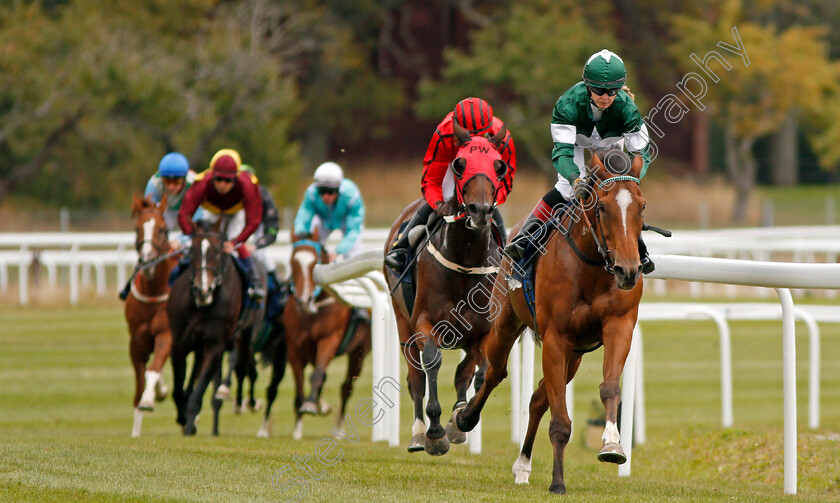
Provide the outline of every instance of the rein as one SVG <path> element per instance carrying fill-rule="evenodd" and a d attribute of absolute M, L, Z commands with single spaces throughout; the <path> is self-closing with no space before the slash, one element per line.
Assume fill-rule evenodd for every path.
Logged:
<path fill-rule="evenodd" d="M 464 267 L 445 258 L 440 251 L 436 249 L 430 239 L 427 244 L 427 249 L 432 256 L 442 265 L 448 269 L 461 273 L 468 274 L 480 275 L 495 274 L 500 272 L 499 268 L 492 266 L 470 267 Z"/>

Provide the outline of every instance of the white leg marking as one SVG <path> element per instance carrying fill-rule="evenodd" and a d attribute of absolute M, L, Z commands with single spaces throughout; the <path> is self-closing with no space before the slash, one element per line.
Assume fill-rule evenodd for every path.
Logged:
<path fill-rule="evenodd" d="M 162 375 L 158 372 L 146 370 L 145 373 L 145 387 L 140 402 L 143 406 L 154 407 L 155 391 Z"/>
<path fill-rule="evenodd" d="M 625 235 L 627 234 L 627 210 L 628 206 L 632 203 L 632 196 L 627 189 L 622 188 L 616 197 L 616 200 L 620 208 L 622 217 L 622 221 Z"/>
<path fill-rule="evenodd" d="M 620 443 L 620 435 L 616 425 L 610 421 L 607 421 L 604 432 L 602 436 L 602 440 L 605 444 L 610 443 Z"/>
<path fill-rule="evenodd" d="M 420 434 L 426 434 L 426 426 L 425 422 L 419 419 L 415 419 L 414 423 L 412 427 L 412 436 Z"/>
<path fill-rule="evenodd" d="M 263 420 L 261 427 L 257 434 L 257 438 L 269 438 L 270 436 L 271 422 L 269 418 Z"/>
<path fill-rule="evenodd" d="M 515 477 L 515 484 L 528 484 L 531 471 L 531 459 L 523 454 L 519 456 L 513 465 L 512 470 Z"/>
<path fill-rule="evenodd" d="M 134 410 L 134 420 L 132 432 L 131 437 L 135 438 L 139 437 L 141 434 L 143 415 L 143 411 L 136 408 Z"/>
<path fill-rule="evenodd" d="M 302 419 L 297 419 L 293 435 L 293 440 L 298 440 L 302 439 L 303 430 L 303 426 Z"/>

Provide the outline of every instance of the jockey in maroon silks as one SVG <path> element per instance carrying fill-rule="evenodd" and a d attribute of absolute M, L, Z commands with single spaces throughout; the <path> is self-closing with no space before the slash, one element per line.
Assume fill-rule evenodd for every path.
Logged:
<path fill-rule="evenodd" d="M 266 294 L 260 284 L 250 253 L 244 243 L 260 225 L 262 213 L 262 200 L 258 185 L 254 183 L 251 174 L 246 171 L 239 171 L 240 164 L 238 156 L 224 154 L 219 156 L 214 156 L 210 169 L 199 175 L 184 197 L 178 215 L 179 223 L 184 234 L 191 234 L 194 226 L 192 216 L 200 206 L 207 212 L 223 217 L 230 216 L 244 209 L 245 225 L 241 232 L 234 238 L 224 243 L 224 253 L 231 253 L 236 249 L 248 279 L 248 295 L 253 298 L 262 298 Z"/>
<path fill-rule="evenodd" d="M 405 269 L 410 244 L 408 238 L 409 231 L 417 225 L 425 225 L 433 210 L 443 217 L 445 212 L 443 208 L 444 201 L 453 196 L 455 183 L 450 164 L 454 160 L 460 146 L 453 129 L 453 121 L 457 121 L 471 136 L 484 135 L 496 135 L 504 123 L 493 115 L 493 110 L 487 102 L 479 98 L 471 97 L 459 102 L 453 111 L 446 115 L 437 127 L 432 137 L 423 160 L 424 170 L 421 184 L 421 188 L 425 201 L 416 212 L 400 237 L 385 257 L 385 263 L 393 270 L 401 272 Z M 509 165 L 509 169 L 497 193 L 497 205 L 503 203 L 511 189 L 516 168 L 515 146 L 511 135 L 508 131 L 498 150 L 502 159 Z M 503 240 L 507 238 L 502 216 L 496 208 L 493 219 Z"/>

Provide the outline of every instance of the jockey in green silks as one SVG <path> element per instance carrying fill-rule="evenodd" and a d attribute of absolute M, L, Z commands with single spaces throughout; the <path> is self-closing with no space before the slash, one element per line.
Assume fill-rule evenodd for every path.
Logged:
<path fill-rule="evenodd" d="M 505 248 L 504 253 L 515 260 L 523 258 L 531 243 L 535 249 L 542 249 L 550 234 L 544 227 L 555 211 L 574 199 L 586 198 L 587 188 L 581 177 L 584 166 L 584 149 L 603 151 L 611 149 L 626 149 L 631 155 L 635 166 L 642 163 L 639 179 L 646 173 L 650 159 L 648 130 L 629 90 L 626 86 L 626 68 L 620 57 L 611 51 L 605 49 L 590 56 L 584 67 L 582 80 L 567 90 L 556 102 L 550 126 L 553 141 L 552 162 L 559 175 L 557 183 L 538 203 L 511 243 Z M 640 236 L 639 243 L 643 272 L 647 274 L 655 269 Z"/>

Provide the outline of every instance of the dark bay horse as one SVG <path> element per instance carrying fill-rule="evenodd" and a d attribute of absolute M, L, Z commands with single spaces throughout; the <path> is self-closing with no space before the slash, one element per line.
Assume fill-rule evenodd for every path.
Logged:
<path fill-rule="evenodd" d="M 125 314 L 130 336 L 130 354 L 135 376 L 135 392 L 133 402 L 135 409 L 135 417 L 132 436 L 137 437 L 141 432 L 143 411 L 154 411 L 154 401 L 162 401 L 169 392 L 161 376 L 162 368 L 169 356 L 172 342 L 168 318 L 165 308 L 169 293 L 168 277 L 175 261 L 164 256 L 171 250 L 163 213 L 166 203 L 166 194 L 158 205 L 146 198 L 133 197 L 131 214 L 135 221 L 135 247 L 138 253 L 138 271 L 131 283 L 131 289 L 125 303 Z M 147 362 L 154 352 L 154 358 L 147 369 Z"/>
<path fill-rule="evenodd" d="M 282 317 L 285 333 L 288 360 L 295 380 L 295 393 L 294 406 L 296 421 L 293 436 L 296 440 L 302 438 L 303 431 L 302 414 L 329 414 L 330 408 L 321 395 L 328 365 L 336 356 L 347 353 L 348 358 L 347 374 L 341 388 L 341 404 L 338 416 L 338 428 L 342 431 L 347 402 L 352 392 L 354 381 L 361 373 L 363 360 L 371 348 L 370 320 L 354 317 L 352 309 L 315 284 L 312 273 L 316 264 L 326 262 L 326 253 L 318 243 L 316 235 L 311 239 L 302 239 L 292 235 L 293 249 L 291 257 L 291 276 L 293 284 L 293 296 L 286 305 Z M 276 387 L 273 395 L 269 389 L 268 405 L 263 426 L 257 436 L 268 436 L 270 429 L 270 407 L 276 395 Z M 309 363 L 314 366 L 310 379 L 310 394 L 304 397 L 304 370 Z M 355 331 L 350 334 L 351 322 L 355 324 Z"/>
<path fill-rule="evenodd" d="M 438 375 L 442 356 L 439 349 L 462 349 L 467 353 L 455 373 L 456 406 L 466 402 L 466 391 L 475 376 L 478 387 L 487 364 L 481 345 L 489 332 L 492 307 L 489 303 L 496 267 L 501 262 L 499 245 L 493 238 L 491 223 L 496 204 L 496 189 L 509 168 L 496 150 L 507 132 L 504 127 L 492 138 L 472 137 L 455 122 L 455 129 L 461 146 L 451 166 L 455 177 L 455 195 L 446 204 L 447 214 L 457 216 L 444 223 L 430 223 L 428 227 L 436 229 L 426 245 L 419 250 L 414 273 L 416 294 L 413 308 L 405 301 L 402 284 L 395 289 L 398 279 L 390 269 L 384 267 L 384 273 L 393 291 L 392 298 L 400 340 L 408 365 L 407 381 L 414 404 L 414 421 L 408 451 L 413 452 L 423 450 L 432 455 L 442 455 L 449 451 L 450 442 L 462 443 L 467 439 L 463 433 L 440 424 L 441 407 L 438 397 Z M 386 251 L 396 239 L 401 223 L 411 217 L 422 201 L 416 201 L 403 212 L 391 228 L 385 246 Z M 423 405 L 427 378 L 429 385 L 429 398 L 425 412 L 431 422 L 426 432 Z"/>
<path fill-rule="evenodd" d="M 638 179 L 642 159 L 637 157 L 632 163 L 622 151 L 609 152 L 606 157 L 608 170 L 597 156 L 593 156 L 592 170 L 589 174 L 590 194 L 581 205 L 568 206 L 560 229 L 548 242 L 543 253 L 536 259 L 534 276 L 536 320 L 530 313 L 522 288 L 510 289 L 509 276 L 499 274 L 492 294 L 501 307 L 487 343 L 487 352 L 490 363 L 483 386 L 466 406 L 453 412 L 453 420 L 460 430 L 469 431 L 477 424 L 481 410 L 492 391 L 505 377 L 507 360 L 510 349 L 526 326 L 541 336 L 543 344 L 542 362 L 544 377 L 531 399 L 529 425 L 521 453 L 513 468 L 517 483 L 527 483 L 533 442 L 540 419 L 549 406 L 551 411 L 549 435 L 554 451 L 554 463 L 550 492 L 564 493 L 566 489 L 563 473 L 564 452 L 572 430 L 566 406 L 565 388 L 579 367 L 583 353 L 604 345 L 603 380 L 600 386 L 600 396 L 606 412 L 606 425 L 598 460 L 620 464 L 626 461 L 617 427 L 617 410 L 620 399 L 619 378 L 629 351 L 643 286 L 637 242 L 642 228 L 645 203 Z M 508 272 L 511 266 L 507 260 L 503 265 Z"/>
<path fill-rule="evenodd" d="M 173 339 L 171 359 L 173 370 L 173 397 L 176 403 L 178 424 L 184 426 L 184 435 L 193 435 L 196 431 L 196 418 L 201 408 L 203 396 L 212 378 L 215 383 L 214 389 L 220 385 L 223 353 L 232 342 L 242 306 L 243 284 L 232 257 L 223 250 L 225 235 L 218 231 L 221 221 L 211 228 L 204 224 L 196 225 L 189 253 L 188 273 L 180 276 L 173 285 L 169 302 L 167 307 Z M 195 353 L 194 365 L 188 387 L 184 389 L 187 355 L 191 352 Z M 214 397 L 212 401 L 214 416 L 212 434 L 218 436 L 218 414 L 222 401 Z"/>

